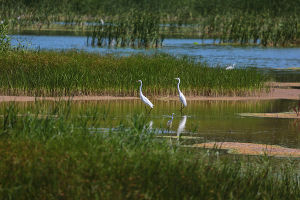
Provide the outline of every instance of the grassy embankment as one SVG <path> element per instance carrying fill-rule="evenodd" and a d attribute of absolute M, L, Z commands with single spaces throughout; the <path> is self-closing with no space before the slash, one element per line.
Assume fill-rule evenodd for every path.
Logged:
<path fill-rule="evenodd" d="M 186 150 L 166 140 L 157 140 L 152 132 L 144 127 L 145 118 L 141 116 L 136 116 L 129 120 L 131 125 L 125 129 L 121 124 L 114 132 L 102 133 L 91 133 L 89 127 L 96 127 L 100 120 L 101 111 L 95 107 L 83 111 L 79 114 L 73 115 L 68 102 L 60 104 L 56 103 L 54 107 L 45 109 L 36 101 L 36 113 L 28 109 L 25 116 L 20 117 L 18 107 L 12 104 L 1 106 L 0 163 L 0 199 L 7 199 L 196 199 L 296 199 L 300 196 L 299 177 L 293 169 L 293 163 L 282 160 L 277 168 L 272 167 L 272 160 L 266 157 L 254 159 L 250 164 L 248 159 L 218 156 L 212 152 Z"/>
<path fill-rule="evenodd" d="M 3 95 L 24 95 L 47 96 L 76 95 L 103 95 L 126 96 L 138 96 L 138 91 L 139 85 L 136 81 L 140 79 L 143 80 L 143 94 L 156 96 L 177 95 L 177 82 L 174 78 L 181 77 L 181 89 L 186 96 L 193 95 L 220 96 L 225 95 L 233 96 L 252 95 L 265 89 L 264 84 L 267 78 L 254 69 L 244 69 L 226 70 L 220 67 L 211 68 L 202 63 L 195 63 L 185 58 L 179 59 L 165 55 L 156 55 L 152 56 L 136 55 L 127 57 L 103 56 L 80 52 L 31 52 L 7 51 L 0 54 L 0 93 Z"/>
<path fill-rule="evenodd" d="M 156 21 L 162 25 L 159 34 L 155 31 L 156 36 L 153 38 L 159 38 L 162 34 L 170 36 L 187 37 L 210 38 L 216 39 L 216 43 L 232 43 L 245 45 L 252 44 L 260 44 L 264 46 L 288 46 L 299 45 L 300 33 L 300 15 L 300 5 L 298 1 L 286 0 L 282 1 L 278 0 L 273 1 L 265 0 L 243 1 L 245 0 L 204 0 L 198 1 L 190 0 L 178 1 L 180 0 L 164 1 L 159 1 L 155 0 L 147 1 L 128 1 L 125 5 L 123 1 L 118 0 L 111 4 L 109 0 L 105 0 L 100 3 L 95 0 L 86 0 L 82 1 L 72 0 L 61 0 L 51 1 L 47 0 L 35 1 L 29 0 L 4 1 L 0 1 L 0 19 L 9 25 L 11 30 L 57 30 L 55 29 L 81 32 L 92 31 L 98 28 L 94 26 L 96 22 L 100 23 L 100 19 L 104 19 L 105 25 L 101 27 L 102 32 L 100 35 L 123 37 L 124 33 L 126 38 L 135 35 L 136 30 L 141 31 L 139 24 L 146 20 L 141 20 L 137 23 L 130 23 L 124 28 L 124 23 L 126 24 L 131 21 L 130 14 L 133 10 L 142 15 L 152 14 L 154 16 L 152 21 Z M 147 28 L 152 29 L 151 25 L 146 23 L 141 37 L 145 37 L 147 33 Z M 132 32 L 126 34 L 126 30 L 131 30 Z M 118 24 L 118 26 L 110 26 L 113 24 Z"/>

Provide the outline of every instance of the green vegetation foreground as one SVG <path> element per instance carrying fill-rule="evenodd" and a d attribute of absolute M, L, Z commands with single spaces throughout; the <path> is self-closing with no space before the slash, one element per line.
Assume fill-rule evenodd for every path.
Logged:
<path fill-rule="evenodd" d="M 189 151 L 167 140 L 159 140 L 147 127 L 145 117 L 136 115 L 128 121 L 128 126 L 121 125 L 116 129 L 105 132 L 97 132 L 97 129 L 91 127 L 98 127 L 100 121 L 105 119 L 98 117 L 103 114 L 97 106 L 89 109 L 84 109 L 78 114 L 74 114 L 70 108 L 72 102 L 56 103 L 53 107 L 36 102 L 36 104 L 22 111 L 14 104 L 2 104 L 0 108 L 0 167 L 0 199 L 158 199 L 298 199 L 300 195 L 299 175 L 293 170 L 292 163 L 281 159 L 277 169 L 272 168 L 272 161 L 266 157 L 255 159 L 251 164 L 248 159 L 231 158 L 219 156 L 213 152 L 199 151 Z"/>
<path fill-rule="evenodd" d="M 181 77 L 181 88 L 185 95 L 196 95 L 219 96 L 226 95 L 233 96 L 252 95 L 264 89 L 265 77 L 254 69 L 242 69 L 226 70 L 220 67 L 211 67 L 202 63 L 196 63 L 186 58 L 176 58 L 166 55 L 154 55 L 150 56 L 140 55 L 134 55 L 127 57 L 120 57 L 108 55 L 101 56 L 101 55 L 73 51 L 69 52 L 53 52 L 7 51 L 0 54 L 0 93 L 3 95 L 32 95 L 37 96 L 94 95 L 133 96 L 138 96 L 138 85 L 137 80 L 143 80 L 143 92 L 147 95 L 177 95 L 177 90 L 175 77 Z"/>

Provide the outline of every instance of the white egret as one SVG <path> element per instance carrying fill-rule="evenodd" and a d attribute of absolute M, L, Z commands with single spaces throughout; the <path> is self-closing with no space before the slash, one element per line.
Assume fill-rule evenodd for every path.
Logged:
<path fill-rule="evenodd" d="M 152 109 L 154 105 L 150 102 L 148 98 L 143 95 L 142 90 L 142 81 L 140 80 L 137 81 L 141 83 L 139 84 L 141 84 L 139 90 L 140 88 L 140 99 L 147 105 Z"/>
<path fill-rule="evenodd" d="M 230 70 L 234 69 L 235 65 L 235 62 L 234 64 L 227 67 L 226 66 L 226 70 Z"/>
<path fill-rule="evenodd" d="M 181 92 L 179 87 L 180 83 L 180 78 L 176 78 L 174 79 L 178 80 L 177 89 L 178 87 L 179 98 L 182 104 L 181 107 L 181 114 L 182 112 L 183 106 L 186 107 L 187 105 L 186 99 L 182 92 Z"/>

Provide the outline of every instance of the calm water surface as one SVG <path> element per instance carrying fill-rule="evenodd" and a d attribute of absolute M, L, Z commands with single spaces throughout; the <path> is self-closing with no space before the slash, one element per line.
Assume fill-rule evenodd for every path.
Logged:
<path fill-rule="evenodd" d="M 187 39 L 165 39 L 163 48 L 146 50 L 144 49 L 120 48 L 107 48 L 109 47 L 102 48 L 87 46 L 87 37 L 83 36 L 48 36 L 26 35 L 12 35 L 12 44 L 16 45 L 20 43 L 30 49 L 53 50 L 66 50 L 75 49 L 90 52 L 96 52 L 104 54 L 109 54 L 128 55 L 136 53 L 140 53 L 151 54 L 159 52 L 166 53 L 177 56 L 188 56 L 198 61 L 203 61 L 214 66 L 219 65 L 224 66 L 235 63 L 239 67 L 277 68 L 300 67 L 300 48 L 268 48 L 253 46 L 244 47 L 225 45 L 227 46 L 213 45 L 213 40 Z"/>
<path fill-rule="evenodd" d="M 198 137 L 198 139 L 188 139 L 189 144 L 194 143 L 214 141 L 223 142 L 248 142 L 266 144 L 273 144 L 280 145 L 285 147 L 300 148 L 300 121 L 292 119 L 281 119 L 242 117 L 238 113 L 253 112 L 287 112 L 289 106 L 296 103 L 295 101 L 285 100 L 273 100 L 271 101 L 190 101 L 182 116 L 179 111 L 180 107 L 179 101 L 154 101 L 155 107 L 147 117 L 146 124 L 151 129 L 158 135 L 167 136 L 178 136 L 176 135 Z M 122 123 L 127 125 L 135 114 L 146 113 L 144 105 L 138 100 L 113 100 L 109 101 L 91 101 L 71 102 L 72 115 L 82 117 L 90 117 L 82 114 L 89 110 L 92 111 L 98 109 L 97 117 L 100 123 L 96 126 L 90 126 L 91 133 L 96 134 L 102 134 L 112 128 L 118 127 Z M 34 103 L 18 103 L 19 106 L 24 109 L 34 106 Z M 50 111 L 49 107 L 56 104 L 53 102 L 45 102 L 42 107 Z M 171 127 L 169 122 L 171 113 L 175 113 Z M 0 103 L 1 108 L 7 106 L 7 103 Z"/>

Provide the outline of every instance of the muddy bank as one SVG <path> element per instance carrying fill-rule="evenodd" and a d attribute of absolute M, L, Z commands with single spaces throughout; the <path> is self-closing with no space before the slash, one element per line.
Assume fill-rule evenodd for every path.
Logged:
<path fill-rule="evenodd" d="M 250 100 L 264 100 L 281 99 L 300 100 L 300 89 L 282 88 L 281 84 L 277 84 L 272 86 L 275 88 L 271 88 L 271 93 L 263 93 L 256 96 L 221 96 L 217 97 L 209 96 L 186 96 L 187 101 L 192 101 L 215 100 L 227 101 Z M 139 97 L 127 97 L 105 96 L 85 96 L 63 97 L 44 97 L 22 96 L 0 96 L 0 102 L 9 102 L 11 101 L 24 102 L 40 100 L 58 101 L 61 100 L 85 101 L 111 100 L 130 100 L 139 99 Z M 178 100 L 178 96 L 158 96 L 154 97 L 149 95 L 149 99 L 162 100 Z M 286 83 L 290 86 L 294 86 L 296 84 Z M 297 87 L 300 83 L 296 83 Z M 283 84 L 285 86 L 287 84 Z"/>

